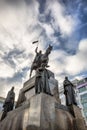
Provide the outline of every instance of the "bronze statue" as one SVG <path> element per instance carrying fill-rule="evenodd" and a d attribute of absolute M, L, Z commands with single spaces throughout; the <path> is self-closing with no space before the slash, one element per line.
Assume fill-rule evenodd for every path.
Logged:
<path fill-rule="evenodd" d="M 77 105 L 76 99 L 75 96 L 75 92 L 73 88 L 74 86 L 68 79 L 68 77 L 65 77 L 65 79 L 63 83 L 64 88 L 64 92 L 66 99 L 66 104 L 67 106 L 72 105 L 72 104 Z"/>
<path fill-rule="evenodd" d="M 13 86 L 10 91 L 8 93 L 4 103 L 3 106 L 4 110 L 3 108 L 3 113 L 1 119 L 2 120 L 6 117 L 7 113 L 8 112 L 12 110 L 13 110 L 15 97 L 14 88 Z"/>
<path fill-rule="evenodd" d="M 19 94 L 19 96 L 15 106 L 15 108 L 19 108 L 17 107 L 21 106 L 21 104 L 25 101 L 26 101 L 25 93 L 21 91 Z"/>
<path fill-rule="evenodd" d="M 49 94 L 51 94 L 50 88 L 49 85 L 49 78 L 50 78 L 47 68 L 46 70 L 44 66 L 41 67 L 36 70 L 36 74 L 35 85 L 35 93 L 37 94 L 41 92 Z"/>
<path fill-rule="evenodd" d="M 53 47 L 50 45 L 49 44 L 48 48 L 47 48 L 45 53 L 43 55 L 41 50 L 38 52 L 37 53 L 38 46 L 35 51 L 36 53 L 36 55 L 31 67 L 30 74 L 30 78 L 32 74 L 33 69 L 34 70 L 38 70 L 37 69 L 42 66 L 46 67 L 50 67 L 48 66 L 48 62 L 49 58 L 48 57 L 51 52 Z"/>
<path fill-rule="evenodd" d="M 53 46 L 49 45 L 48 48 L 47 48 L 45 53 L 43 55 L 41 49 L 38 53 L 38 50 L 37 52 L 38 46 L 35 51 L 36 53 L 36 54 L 35 58 L 31 67 L 30 76 L 31 78 L 32 71 L 35 70 L 36 70 L 36 74 L 35 85 L 35 92 L 36 94 L 42 92 L 49 94 L 51 94 L 49 84 L 49 74 L 47 69 L 45 68 L 50 66 L 48 66 L 49 57 L 48 57 L 52 50 Z"/>

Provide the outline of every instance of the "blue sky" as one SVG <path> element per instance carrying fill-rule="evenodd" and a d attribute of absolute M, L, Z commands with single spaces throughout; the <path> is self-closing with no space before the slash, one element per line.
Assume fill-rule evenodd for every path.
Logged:
<path fill-rule="evenodd" d="M 57 79 L 58 79 L 59 83 L 62 83 L 63 79 L 67 74 L 71 80 L 75 79 L 76 78 L 80 79 L 84 77 L 87 77 L 87 45 L 87 0 L 31 0 L 1 0 L 0 3 L 0 90 L 1 88 L 0 95 L 5 97 L 7 92 L 14 84 L 15 88 L 16 95 L 18 95 L 20 88 L 22 88 L 24 82 L 29 79 L 29 77 L 30 67 L 35 55 L 34 51 L 37 45 L 33 45 L 32 42 L 39 39 L 40 43 L 39 45 L 39 49 L 43 49 L 43 54 L 45 50 L 49 44 L 52 44 L 54 48 L 50 56 L 50 62 L 49 60 L 50 67 L 49 69 L 54 72 Z"/>

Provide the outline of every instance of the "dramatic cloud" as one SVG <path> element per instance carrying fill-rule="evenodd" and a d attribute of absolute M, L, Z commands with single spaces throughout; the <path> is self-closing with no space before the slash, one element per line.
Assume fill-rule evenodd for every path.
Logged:
<path fill-rule="evenodd" d="M 54 48 L 51 54 L 49 59 L 50 59 L 49 63 L 50 67 L 49 69 L 55 73 L 56 77 L 59 81 L 59 84 L 63 79 L 65 75 L 69 75 L 72 78 L 81 76 L 81 74 L 84 75 L 87 71 L 87 66 L 86 68 L 87 62 L 86 58 L 87 52 L 87 42 L 86 29 L 85 29 L 87 25 L 86 22 L 87 22 L 86 15 L 87 9 L 85 5 L 85 3 L 80 0 L 76 1 L 60 0 L 47 0 L 43 2 L 42 0 L 31 0 L 33 1 L 27 0 L 1 0 L 0 3 L 0 85 L 2 89 L 0 93 L 1 96 L 6 96 L 7 91 L 14 85 L 16 94 L 17 95 L 24 82 L 29 79 L 29 74 L 31 65 L 35 55 L 35 51 L 36 45 L 31 44 L 35 40 L 39 40 L 40 44 L 39 45 L 39 49 L 40 49 L 44 52 L 48 45 L 51 44 L 55 47 Z M 73 2 L 75 5 L 77 6 L 73 6 Z M 82 11 L 83 9 L 83 13 L 82 15 Z"/>
<path fill-rule="evenodd" d="M 87 54 L 87 39 L 83 39 L 85 40 L 81 40 L 79 44 L 79 48 L 78 46 L 77 51 L 75 55 L 70 55 L 61 50 L 61 51 L 56 50 L 52 52 L 51 56 L 50 57 L 51 60 L 50 60 L 52 68 L 53 71 L 57 73 L 56 74 L 72 75 L 73 76 L 77 75 L 84 71 L 86 72 L 87 70 L 87 62 L 86 58 Z"/>
<path fill-rule="evenodd" d="M 66 14 L 68 13 L 65 7 L 65 5 L 59 2 L 57 1 L 59 0 L 52 0 L 50 3 L 50 0 L 48 0 L 46 6 L 47 13 L 50 13 L 51 17 L 52 17 L 54 26 L 57 32 L 59 29 L 61 33 L 65 35 L 70 35 L 74 30 L 76 26 L 77 23 L 78 25 L 78 21 L 76 21 L 77 19 L 76 20 L 75 15 Z"/>
<path fill-rule="evenodd" d="M 83 39 L 85 40 L 81 40 L 79 44 L 79 49 L 78 47 L 76 55 L 67 57 L 67 63 L 66 68 L 68 69 L 66 69 L 68 73 L 70 73 L 74 75 L 77 74 L 81 73 L 83 71 L 87 71 L 87 58 L 86 60 L 87 52 L 87 39 Z"/>

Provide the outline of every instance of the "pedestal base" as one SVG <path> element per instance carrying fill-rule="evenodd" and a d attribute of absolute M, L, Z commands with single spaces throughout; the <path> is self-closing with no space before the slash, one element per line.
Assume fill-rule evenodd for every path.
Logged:
<path fill-rule="evenodd" d="M 0 130 L 86 130 L 82 123 L 81 117 L 80 119 L 77 113 L 78 109 L 74 106 L 73 107 L 75 113 L 75 117 L 72 116 L 69 111 L 67 107 L 60 104 L 57 101 L 54 97 L 43 93 L 41 93 L 39 94 L 34 96 L 29 100 L 28 100 L 22 104 L 23 105 L 19 107 L 13 111 L 12 111 L 8 113 L 6 118 L 1 122 L 0 123 Z"/>
<path fill-rule="evenodd" d="M 86 125 L 84 120 L 82 116 L 81 109 L 77 106 L 73 105 L 72 104 L 69 108 L 71 112 L 75 118 L 74 117 L 74 122 L 76 126 L 77 130 L 86 130 L 85 124 Z"/>

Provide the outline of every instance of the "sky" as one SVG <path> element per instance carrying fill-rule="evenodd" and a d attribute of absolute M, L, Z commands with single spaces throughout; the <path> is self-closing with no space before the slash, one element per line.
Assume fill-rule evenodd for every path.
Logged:
<path fill-rule="evenodd" d="M 67 75 L 71 81 L 72 80 L 77 78 L 80 79 L 86 77 L 87 77 L 87 0 L 0 0 L 0 96 L 6 97 L 7 92 L 11 89 L 12 86 L 15 86 L 16 100 L 20 89 L 23 87 L 23 83 L 29 79 L 30 68 L 33 60 L 35 56 L 35 49 L 37 45 L 36 44 L 32 44 L 33 41 L 38 40 L 39 40 L 38 52 L 40 50 L 44 51 L 43 52 L 43 54 L 50 43 L 53 47 L 52 53 L 50 54 L 49 59 L 50 70 L 55 73 L 56 78 L 60 84 L 63 82 L 65 76 Z"/>

